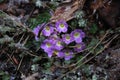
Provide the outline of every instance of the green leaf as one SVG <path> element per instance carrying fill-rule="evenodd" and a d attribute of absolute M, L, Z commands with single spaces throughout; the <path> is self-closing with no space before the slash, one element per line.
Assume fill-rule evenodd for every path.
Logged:
<path fill-rule="evenodd" d="M 46 11 L 38 15 L 34 18 L 30 18 L 29 21 L 28 21 L 31 27 L 29 28 L 33 28 L 40 24 L 44 23 L 45 21 L 47 23 L 49 20 L 51 16 L 50 17 L 49 11 Z"/>
<path fill-rule="evenodd" d="M 92 39 L 88 46 L 87 47 L 87 48 L 95 46 L 99 41 L 98 39 L 94 38 L 92 38 Z"/>
<path fill-rule="evenodd" d="M 41 58 L 39 57 L 35 57 L 32 61 L 35 63 L 41 60 Z"/>
<path fill-rule="evenodd" d="M 2 76 L 2 80 L 10 80 L 10 76 L 4 72 L 2 71 L 0 71 L 0 76 Z"/>
<path fill-rule="evenodd" d="M 92 24 L 94 25 L 90 28 L 90 33 L 96 34 L 95 33 L 97 32 L 98 28 L 96 24 Z"/>
<path fill-rule="evenodd" d="M 78 21 L 79 27 L 86 27 L 87 25 L 87 20 L 82 18 L 83 19 L 79 19 Z"/>
<path fill-rule="evenodd" d="M 92 77 L 92 80 L 98 80 L 97 77 L 97 75 L 95 73 Z"/>
<path fill-rule="evenodd" d="M 96 53 L 97 53 L 101 50 L 105 49 L 104 48 L 104 47 L 100 45 L 93 51 Z"/>
<path fill-rule="evenodd" d="M 1 3 L 5 0 L 0 0 L 0 4 Z"/>
<path fill-rule="evenodd" d="M 34 71 L 38 71 L 39 69 L 39 64 L 34 64 L 31 66 L 31 70 Z"/>

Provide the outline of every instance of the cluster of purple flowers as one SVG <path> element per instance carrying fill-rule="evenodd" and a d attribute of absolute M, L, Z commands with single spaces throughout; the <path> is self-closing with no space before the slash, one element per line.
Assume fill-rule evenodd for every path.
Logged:
<path fill-rule="evenodd" d="M 40 47 L 48 54 L 48 57 L 56 56 L 60 58 L 64 58 L 66 60 L 70 60 L 72 57 L 73 59 L 73 57 L 76 52 L 78 53 L 82 51 L 85 47 L 85 44 L 83 42 L 83 38 L 85 37 L 85 33 L 80 29 L 76 29 L 70 33 L 67 33 L 68 29 L 68 25 L 64 20 L 60 20 L 56 22 L 55 25 L 56 26 L 50 25 L 45 26 L 43 30 L 42 31 L 42 35 L 47 37 L 46 38 L 43 42 Z M 35 35 L 35 39 L 38 40 L 38 36 L 37 38 L 39 31 L 40 27 L 38 25 L 33 31 Z M 71 47 L 69 47 L 71 42 L 75 42 L 75 45 Z"/>

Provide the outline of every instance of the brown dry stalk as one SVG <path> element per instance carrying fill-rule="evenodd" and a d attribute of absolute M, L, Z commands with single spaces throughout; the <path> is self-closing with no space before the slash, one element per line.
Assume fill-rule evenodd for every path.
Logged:
<path fill-rule="evenodd" d="M 96 54 L 88 59 L 82 63 L 83 64 L 78 65 L 82 60 L 87 57 L 88 56 L 86 56 L 81 59 L 79 59 L 81 60 L 77 62 L 76 65 L 77 65 L 75 68 L 74 68 L 61 76 L 54 80 L 59 80 L 71 72 L 76 70 L 88 62 L 96 56 L 105 50 L 110 44 L 113 40 L 119 36 L 119 35 L 120 34 L 116 35 L 105 45 L 103 49 L 99 50 Z M 104 35 L 100 41 L 93 49 L 94 49 L 104 40 L 107 35 L 109 31 L 107 31 L 105 35 Z M 86 55 L 90 54 L 91 50 L 90 52 Z"/>

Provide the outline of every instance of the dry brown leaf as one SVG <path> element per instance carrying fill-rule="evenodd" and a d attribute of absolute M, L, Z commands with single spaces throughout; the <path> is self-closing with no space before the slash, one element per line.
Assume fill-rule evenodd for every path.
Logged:
<path fill-rule="evenodd" d="M 60 6 L 56 9 L 54 14 L 53 15 L 50 20 L 52 21 L 50 22 L 55 22 L 61 19 L 67 21 L 72 20 L 70 19 L 74 18 L 73 14 L 75 14 L 73 13 L 79 9 L 83 9 L 82 8 L 86 0 L 74 0 L 73 2 L 65 5 L 65 4 L 61 6 Z"/>
<path fill-rule="evenodd" d="M 91 8 L 94 10 L 96 10 L 104 6 L 104 4 L 103 0 L 94 0 L 91 4 Z"/>
<path fill-rule="evenodd" d="M 4 11 L 5 10 L 8 8 L 7 4 L 3 3 L 1 3 L 0 6 L 0 10 Z"/>
<path fill-rule="evenodd" d="M 116 23 L 117 25 L 116 21 L 119 15 L 120 11 L 119 8 L 120 10 L 120 4 L 119 6 L 120 1 L 119 0 L 117 1 L 112 1 L 111 3 L 111 0 L 110 1 L 108 0 L 95 0 L 93 3 L 92 1 L 91 8 L 93 11 L 93 15 L 97 9 L 98 15 L 99 13 L 99 18 L 106 24 L 111 27 L 113 27 L 117 26 Z"/>

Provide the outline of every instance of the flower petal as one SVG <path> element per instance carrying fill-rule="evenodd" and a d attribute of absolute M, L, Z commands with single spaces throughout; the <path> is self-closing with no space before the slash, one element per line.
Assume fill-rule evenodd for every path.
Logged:
<path fill-rule="evenodd" d="M 56 22 L 56 28 L 59 33 L 64 32 L 64 33 L 67 32 L 68 28 L 67 30 L 68 26 L 68 25 L 64 20 L 60 20 Z"/>

